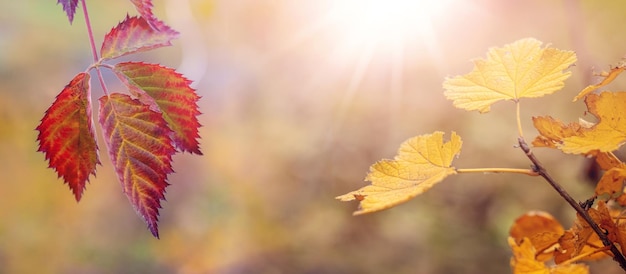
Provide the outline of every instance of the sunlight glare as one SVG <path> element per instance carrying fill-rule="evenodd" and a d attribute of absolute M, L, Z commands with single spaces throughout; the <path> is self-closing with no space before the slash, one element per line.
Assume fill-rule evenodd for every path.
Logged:
<path fill-rule="evenodd" d="M 404 44 L 409 40 L 433 39 L 432 28 L 433 19 L 443 15 L 443 11 L 451 3 L 447 0 L 342 0 L 335 2 L 331 15 L 336 35 L 345 39 L 345 43 L 350 44 L 355 47 L 374 44 L 377 49 L 393 49 Z"/>

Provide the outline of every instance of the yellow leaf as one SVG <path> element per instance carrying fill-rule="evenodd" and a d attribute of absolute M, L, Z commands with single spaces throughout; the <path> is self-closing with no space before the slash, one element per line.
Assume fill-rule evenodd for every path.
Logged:
<path fill-rule="evenodd" d="M 360 209 L 354 213 L 356 215 L 373 212 L 389 208 L 405 202 L 426 191 L 449 175 L 456 174 L 455 168 L 451 167 L 452 160 L 460 151 L 462 143 L 461 138 L 453 131 L 450 142 L 443 143 L 443 132 L 436 132 L 432 134 L 417 136 L 406 141 L 401 145 L 394 160 L 381 160 L 370 167 L 370 172 L 365 179 L 373 184 L 337 197 L 340 201 L 349 201 L 356 200 L 360 201 Z"/>
<path fill-rule="evenodd" d="M 585 88 L 574 98 L 574 102 L 587 95 L 597 89 L 607 85 L 613 81 L 620 74 L 626 69 L 626 62 L 622 60 L 616 67 L 612 68 L 609 73 L 603 72 L 599 75 L 605 77 L 600 83 L 590 85 Z"/>
<path fill-rule="evenodd" d="M 554 48 L 541 48 L 541 42 L 532 38 L 526 38 L 500 48 L 491 48 L 487 55 L 487 59 L 474 60 L 474 69 L 468 74 L 446 79 L 443 84 L 446 98 L 453 101 L 454 106 L 470 111 L 477 110 L 481 113 L 489 112 L 491 105 L 501 100 L 516 100 L 520 98 L 533 98 L 552 93 L 564 87 L 564 80 L 570 76 L 571 72 L 563 72 L 576 61 L 575 53 L 571 51 L 564 51 Z"/>
<path fill-rule="evenodd" d="M 598 118 L 599 122 L 591 128 L 581 130 L 576 136 L 563 138 L 562 143 L 559 147 L 563 152 L 577 154 L 584 154 L 596 150 L 603 152 L 613 151 L 620 147 L 626 140 L 626 92 L 603 92 L 599 95 L 595 94 L 589 94 L 585 100 L 589 112 Z"/>
<path fill-rule="evenodd" d="M 509 237 L 508 242 L 513 252 L 513 256 L 511 259 L 510 263 L 514 274 L 559 274 L 563 273 L 584 274 L 590 273 L 587 266 L 582 264 L 561 264 L 549 267 L 547 267 L 543 262 L 535 260 L 535 255 L 536 251 L 530 240 L 528 238 L 524 238 L 518 246 L 514 238 Z"/>
<path fill-rule="evenodd" d="M 535 255 L 536 251 L 531 242 L 528 238 L 523 238 L 520 244 L 518 245 L 513 237 L 509 237 L 508 242 L 513 252 L 513 256 L 511 259 L 510 263 L 514 274 L 529 273 L 538 273 L 536 274 L 544 273 L 549 274 L 550 272 L 543 262 L 535 260 Z"/>

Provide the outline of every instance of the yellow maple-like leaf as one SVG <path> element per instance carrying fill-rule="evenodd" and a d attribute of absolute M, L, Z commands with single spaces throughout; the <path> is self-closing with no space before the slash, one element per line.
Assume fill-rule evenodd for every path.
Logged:
<path fill-rule="evenodd" d="M 542 262 L 537 260 L 535 257 L 536 250 L 531 242 L 528 238 L 524 238 L 519 245 L 513 237 L 509 237 L 508 242 L 513 252 L 513 256 L 511 259 L 510 263 L 514 274 L 559 274 L 563 273 L 580 274 L 585 274 L 589 273 L 588 266 L 581 264 L 560 264 L 549 267 Z"/>
<path fill-rule="evenodd" d="M 453 101 L 454 106 L 470 111 L 477 110 L 481 113 L 489 112 L 491 105 L 501 100 L 516 100 L 520 98 L 533 98 L 552 93 L 564 87 L 564 80 L 570 76 L 571 72 L 563 72 L 576 61 L 575 53 L 571 51 L 565 51 L 554 48 L 541 48 L 541 42 L 532 38 L 526 38 L 500 48 L 493 48 L 488 51 L 487 58 L 474 60 L 474 69 L 468 74 L 446 79 L 443 84 L 446 98 Z"/>
<path fill-rule="evenodd" d="M 617 78 L 617 76 L 623 72 L 626 68 L 626 61 L 622 61 L 617 66 L 612 68 L 610 72 L 603 72 L 599 75 L 605 78 L 599 83 L 590 85 L 585 88 L 575 97 L 573 101 L 576 101 L 582 98 L 597 89 L 607 85 Z"/>
<path fill-rule="evenodd" d="M 365 180 L 369 181 L 373 184 L 337 197 L 336 198 L 342 201 L 360 200 L 359 210 L 353 213 L 356 215 L 373 212 L 389 208 L 405 202 L 426 191 L 449 175 L 456 174 L 456 169 L 450 166 L 454 158 L 460 151 L 462 143 L 461 138 L 453 131 L 449 142 L 443 143 L 443 132 L 435 132 L 431 134 L 414 137 L 404 142 L 400 147 L 394 160 L 381 160 L 370 167 L 370 171 Z"/>
<path fill-rule="evenodd" d="M 558 148 L 567 153 L 580 154 L 588 153 L 594 150 L 598 150 L 602 152 L 607 152 L 617 150 L 626 140 L 626 92 L 603 92 L 600 94 L 591 94 L 587 95 L 585 102 L 588 108 L 588 112 L 599 118 L 599 122 L 590 128 L 586 128 L 582 130 L 575 136 L 564 138 Z"/>

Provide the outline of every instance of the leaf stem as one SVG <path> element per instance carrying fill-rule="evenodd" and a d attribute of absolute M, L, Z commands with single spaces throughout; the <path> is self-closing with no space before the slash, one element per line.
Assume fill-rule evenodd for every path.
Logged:
<path fill-rule="evenodd" d="M 81 4 L 84 16 L 86 26 L 92 53 L 94 64 L 100 63 L 97 51 L 94 38 L 93 33 L 85 0 L 81 0 Z M 95 66 L 96 71 L 99 81 L 104 93 L 108 96 L 108 91 L 101 72 L 98 65 Z"/>
<path fill-rule="evenodd" d="M 517 124 L 519 136 L 521 136 L 523 139 L 523 131 L 521 123 L 520 112 L 520 103 L 518 98 L 516 101 L 515 99 L 516 109 L 516 114 Z"/>
<path fill-rule="evenodd" d="M 609 240 L 607 235 L 591 217 L 586 210 L 569 195 L 549 174 L 533 153 L 523 137 L 519 136 L 518 141 L 520 147 L 533 164 L 533 169 L 549 183 L 576 211 L 590 226 L 602 241 L 605 246 L 609 247 L 614 256 L 613 259 L 619 264 L 622 269 L 626 270 L 626 259 L 622 253 L 617 248 L 612 241 Z"/>
<path fill-rule="evenodd" d="M 540 174 L 531 169 L 527 169 L 505 168 L 470 168 L 468 169 L 456 169 L 457 173 L 514 173 L 523 174 L 531 176 L 539 176 Z"/>
<path fill-rule="evenodd" d="M 97 63 L 99 58 L 98 57 L 97 51 L 95 46 L 95 42 L 91 25 L 85 0 L 81 0 L 81 4 L 85 20 L 87 30 L 91 47 L 94 63 Z"/>

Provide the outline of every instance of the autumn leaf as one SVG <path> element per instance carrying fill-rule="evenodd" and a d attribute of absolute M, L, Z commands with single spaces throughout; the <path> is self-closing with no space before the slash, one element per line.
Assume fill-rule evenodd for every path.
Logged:
<path fill-rule="evenodd" d="M 584 128 L 580 123 L 571 123 L 566 125 L 560 121 L 549 116 L 543 117 L 533 117 L 532 119 L 534 127 L 538 130 L 539 134 L 532 143 L 533 146 L 538 147 L 543 147 L 558 148 L 562 142 L 563 139 L 569 137 L 578 135 Z"/>
<path fill-rule="evenodd" d="M 600 168 L 600 169 L 604 170 L 608 170 L 612 168 L 619 167 L 624 167 L 624 163 L 611 152 L 603 152 L 595 151 L 595 153 L 591 153 L 591 155 L 595 157 L 596 162 Z"/>
<path fill-rule="evenodd" d="M 557 264 L 570 260 L 578 256 L 582 260 L 596 260 L 608 257 L 602 241 L 589 225 L 581 216 L 577 214 L 577 218 L 571 228 L 565 232 L 559 240 L 559 247 L 554 253 L 554 259 Z M 604 202 L 600 200 L 596 209 L 591 207 L 588 212 L 593 221 L 599 225 L 603 229 L 607 231 L 607 235 L 612 241 L 616 241 L 622 236 L 617 236 L 623 228 L 617 228 Z"/>
<path fill-rule="evenodd" d="M 336 198 L 342 201 L 360 200 L 360 209 L 353 214 L 357 215 L 378 211 L 392 207 L 407 201 L 431 188 L 448 176 L 457 173 L 451 165 L 453 158 L 459 154 L 462 143 L 461 138 L 453 131 L 450 142 L 443 143 L 443 132 L 436 132 L 432 134 L 417 136 L 406 141 L 401 145 L 394 160 L 381 160 L 370 167 L 370 172 L 365 179 L 373 184 L 337 197 Z"/>
<path fill-rule="evenodd" d="M 105 36 L 101 49 L 101 57 L 103 60 L 115 58 L 129 54 L 146 51 L 157 48 L 171 45 L 171 40 L 177 38 L 179 33 L 163 23 L 159 21 L 152 24 L 157 24 L 157 29 L 152 28 L 144 18 L 140 17 L 127 17 L 107 34 Z"/>
<path fill-rule="evenodd" d="M 91 95 L 89 82 L 90 78 L 89 74 L 79 72 L 61 92 L 45 114 L 40 125 L 36 128 L 39 132 L 38 138 L 40 151 L 44 153 L 50 167 L 55 169 L 59 177 L 63 177 L 64 182 L 68 184 L 78 202 L 81 198 L 86 184 L 91 174 L 95 175 L 96 165 L 100 164 L 92 119 Z"/>
<path fill-rule="evenodd" d="M 468 74 L 446 79 L 443 84 L 446 98 L 453 101 L 454 106 L 470 111 L 477 110 L 481 113 L 489 112 L 491 105 L 501 100 L 517 100 L 521 98 L 531 98 L 540 97 L 554 92 L 561 89 L 564 85 L 564 80 L 570 76 L 571 72 L 562 72 L 571 66 L 576 60 L 575 52 L 565 51 L 554 48 L 541 48 L 541 42 L 532 38 L 526 38 L 500 48 L 491 48 L 487 55 L 487 59 L 474 60 L 474 69 Z"/>
<path fill-rule="evenodd" d="M 100 98 L 100 113 L 99 122 L 102 127 L 105 142 L 108 148 L 109 154 L 124 192 L 139 215 L 143 217 L 153 235 L 158 238 L 158 219 L 160 204 L 160 200 L 164 199 L 164 194 L 167 184 L 167 175 L 173 171 L 171 167 L 171 158 L 175 151 L 170 139 L 171 131 L 167 126 L 160 113 L 153 111 L 146 105 L 137 100 L 132 98 L 127 95 L 114 93 Z"/>
<path fill-rule="evenodd" d="M 154 15 L 152 12 L 153 5 L 151 0 L 130 0 L 131 2 L 135 7 L 137 11 L 138 11 L 142 18 L 144 18 L 151 27 L 156 30 L 159 30 L 159 21 Z"/>
<path fill-rule="evenodd" d="M 534 211 L 525 214 L 516 219 L 512 227 L 511 227 L 509 235 L 514 238 L 517 244 L 521 244 L 522 240 L 526 238 L 531 242 L 534 247 L 541 254 L 537 254 L 537 259 L 541 261 L 545 261 L 552 258 L 554 249 L 559 239 L 563 235 L 564 231 L 562 226 L 553 216 L 546 212 L 538 211 Z"/>
<path fill-rule="evenodd" d="M 590 85 L 585 88 L 575 97 L 573 101 L 576 101 L 580 99 L 599 88 L 600 88 L 609 84 L 620 74 L 626 69 L 626 62 L 622 61 L 619 65 L 611 69 L 611 71 L 607 73 L 605 72 L 599 74 L 605 78 L 599 83 Z"/>
<path fill-rule="evenodd" d="M 172 139 L 179 150 L 202 155 L 197 139 L 199 138 L 198 128 L 200 127 L 197 117 L 200 114 L 197 103 L 200 98 L 190 86 L 191 82 L 183 76 L 172 69 L 153 64 L 149 64 L 133 62 L 117 63 L 113 70 L 119 78 L 129 89 L 133 93 L 145 104 L 151 105 L 156 104 L 158 108 L 162 113 L 164 118 L 174 133 Z"/>
<path fill-rule="evenodd" d="M 590 128 L 583 130 L 574 136 L 563 138 L 562 143 L 558 148 L 567 153 L 578 154 L 584 154 L 596 150 L 603 152 L 609 152 L 618 149 L 626 140 L 626 109 L 626 92 L 603 92 L 600 94 L 591 94 L 587 95 L 585 102 L 588 108 L 588 112 L 599 118 L 599 122 Z"/>
<path fill-rule="evenodd" d="M 65 12 L 69 20 L 70 24 L 73 22 L 74 17 L 76 9 L 78 4 L 78 0 L 58 0 L 57 4 L 62 4 L 63 9 Z"/>
<path fill-rule="evenodd" d="M 626 178 L 626 166 L 616 167 L 611 169 L 604 173 L 600 180 L 596 186 L 595 192 L 597 196 L 604 194 L 614 195 L 616 193 L 622 193 L 624 186 L 624 181 Z"/>
<path fill-rule="evenodd" d="M 509 237 L 508 242 L 513 252 L 513 256 L 511 259 L 510 263 L 514 274 L 530 274 L 528 273 L 536 274 L 559 274 L 563 273 L 578 274 L 582 274 L 589 273 L 588 266 L 581 264 L 560 264 L 548 267 L 542 262 L 535 259 L 536 250 L 531 242 L 528 238 L 524 238 L 518 243 L 513 237 Z"/>
<path fill-rule="evenodd" d="M 609 209 L 604 201 L 599 201 L 595 210 L 593 208 L 589 210 L 589 213 L 592 218 L 599 226 L 599 227 L 605 231 L 607 236 L 610 241 L 618 244 L 618 246 L 622 247 L 622 252 L 625 252 L 626 246 L 620 230 L 623 229 L 618 226 L 614 220 Z M 615 213 L 619 215 L 619 212 Z"/>

